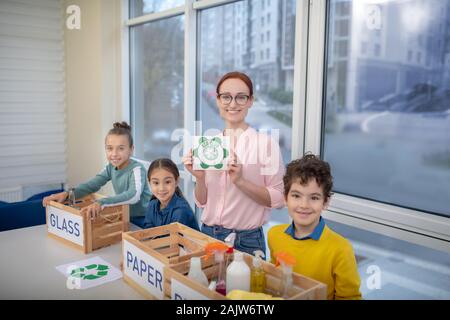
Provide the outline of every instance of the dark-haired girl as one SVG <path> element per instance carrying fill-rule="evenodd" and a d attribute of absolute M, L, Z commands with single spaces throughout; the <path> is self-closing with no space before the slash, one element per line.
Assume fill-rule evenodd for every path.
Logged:
<path fill-rule="evenodd" d="M 188 203 L 185 199 L 179 187 L 179 171 L 173 160 L 162 158 L 153 161 L 150 166 L 148 172 L 148 178 L 152 194 L 149 206 L 145 216 L 144 227 L 149 228 L 168 224 L 174 222 L 178 222 L 194 229 L 199 230 L 198 223 L 192 210 Z"/>
<path fill-rule="evenodd" d="M 144 166 L 139 162 L 130 158 L 134 149 L 130 126 L 125 122 L 116 122 L 108 133 L 105 139 L 105 150 L 108 163 L 104 169 L 93 178 L 87 182 L 80 185 L 75 189 L 75 198 L 81 198 L 92 193 L 96 192 L 109 181 L 111 181 L 116 195 L 96 200 L 93 204 L 83 208 L 91 218 L 95 218 L 104 207 L 127 204 L 130 205 L 130 218 L 133 220 L 143 220 L 150 198 L 150 193 L 149 188 L 146 182 L 146 171 Z M 60 193 L 51 195 L 43 199 L 43 205 L 45 206 L 51 201 L 64 202 L 68 196 L 68 192 L 62 192 Z"/>

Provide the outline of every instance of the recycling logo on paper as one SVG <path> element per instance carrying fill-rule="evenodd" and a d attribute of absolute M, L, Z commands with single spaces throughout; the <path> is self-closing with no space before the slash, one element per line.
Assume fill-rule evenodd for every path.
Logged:
<path fill-rule="evenodd" d="M 101 285 L 122 278 L 122 272 L 108 262 L 99 257 L 91 258 L 66 264 L 55 267 L 60 273 L 66 276 L 66 285 L 67 289 L 86 289 Z"/>
<path fill-rule="evenodd" d="M 229 149 L 229 137 L 220 137 L 198 136 L 194 138 L 194 146 L 193 150 L 194 164 L 194 170 L 224 170 L 226 167 L 226 161 L 229 157 L 230 154 Z"/>
<path fill-rule="evenodd" d="M 108 275 L 109 266 L 100 264 L 91 264 L 84 267 L 77 268 L 72 270 L 70 274 L 71 277 L 75 278 L 79 278 L 83 280 L 95 280 L 103 277 Z"/>

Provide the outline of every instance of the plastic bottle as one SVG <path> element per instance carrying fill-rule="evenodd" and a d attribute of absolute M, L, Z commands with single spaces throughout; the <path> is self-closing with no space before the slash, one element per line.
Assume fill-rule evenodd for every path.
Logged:
<path fill-rule="evenodd" d="M 236 233 L 235 232 L 231 232 L 224 240 L 224 241 L 228 247 L 228 248 L 225 253 L 225 269 L 227 269 L 229 265 L 232 261 L 232 258 L 234 249 L 234 245 L 236 237 Z"/>
<path fill-rule="evenodd" d="M 190 261 L 190 269 L 188 274 L 188 278 L 189 278 L 207 287 L 208 287 L 208 280 L 201 268 L 201 261 L 199 257 L 192 257 Z"/>
<path fill-rule="evenodd" d="M 228 246 L 220 242 L 216 242 L 212 243 L 208 243 L 205 248 L 208 255 L 214 254 L 215 261 L 218 265 L 218 272 L 217 277 L 213 280 L 216 281 L 216 286 L 215 291 L 223 295 L 226 295 L 226 270 L 224 258 L 224 255 L 227 249 L 228 251 Z"/>
<path fill-rule="evenodd" d="M 285 252 L 279 252 L 275 254 L 276 262 L 276 266 L 282 265 L 281 266 L 283 272 L 283 276 L 279 296 L 285 298 L 289 298 L 289 292 L 293 282 L 292 277 L 293 267 L 296 263 L 296 258 L 291 255 Z"/>
<path fill-rule="evenodd" d="M 232 247 L 230 247 L 226 250 L 225 255 L 225 261 L 224 265 L 225 269 L 226 270 L 232 261 L 232 255 L 233 257 L 234 248 Z"/>
<path fill-rule="evenodd" d="M 243 259 L 243 252 L 234 252 L 234 261 L 228 266 L 226 274 L 227 281 L 226 284 L 226 291 L 230 292 L 233 290 L 239 290 L 250 291 L 250 276 L 251 272 L 250 269 Z"/>
<path fill-rule="evenodd" d="M 208 288 L 210 290 L 215 291 L 216 289 L 216 284 L 217 284 L 215 280 L 212 280 L 209 285 Z"/>
<path fill-rule="evenodd" d="M 70 188 L 68 192 L 68 206 L 73 207 L 75 207 L 76 202 L 75 193 L 75 188 Z"/>
<path fill-rule="evenodd" d="M 266 257 L 265 256 L 264 253 L 260 250 L 255 250 L 254 253 L 253 262 L 253 266 L 251 270 L 251 292 L 261 293 L 265 293 L 266 281 L 265 273 L 262 266 L 262 258 Z"/>
<path fill-rule="evenodd" d="M 230 233 L 224 240 L 224 241 L 227 245 L 229 247 L 234 247 L 234 245 L 236 237 L 236 233 L 234 232 Z"/>

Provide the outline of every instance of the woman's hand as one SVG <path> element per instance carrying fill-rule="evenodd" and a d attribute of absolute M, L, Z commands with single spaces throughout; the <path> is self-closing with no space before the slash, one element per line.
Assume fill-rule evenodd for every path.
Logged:
<path fill-rule="evenodd" d="M 271 207 L 271 200 L 270 195 L 268 189 L 264 186 L 257 185 L 248 180 L 245 179 L 242 174 L 242 164 L 238 163 L 238 159 L 234 152 L 233 152 L 228 165 L 228 173 L 232 181 L 236 187 L 251 199 L 257 203 L 263 206 L 267 207 Z"/>
<path fill-rule="evenodd" d="M 242 173 L 242 164 L 238 164 L 236 155 L 233 153 L 228 164 L 228 173 L 230 177 L 232 182 L 237 186 L 239 186 L 239 184 L 243 182 Z"/>
<path fill-rule="evenodd" d="M 81 214 L 85 214 L 85 212 L 90 219 L 91 220 L 93 220 L 97 218 L 101 210 L 101 206 L 100 203 L 96 202 L 95 202 L 90 205 L 86 207 L 85 207 L 81 210 Z"/>
<path fill-rule="evenodd" d="M 62 193 L 53 194 L 49 196 L 43 198 L 42 204 L 45 208 L 50 202 L 51 201 L 55 201 L 59 203 L 63 203 L 67 198 L 68 197 L 68 193 L 66 192 L 60 192 Z"/>
<path fill-rule="evenodd" d="M 203 170 L 193 170 L 193 162 L 192 149 L 190 149 L 188 154 L 182 158 L 182 161 L 187 171 L 188 171 L 198 180 L 204 180 L 205 178 L 205 171 Z"/>

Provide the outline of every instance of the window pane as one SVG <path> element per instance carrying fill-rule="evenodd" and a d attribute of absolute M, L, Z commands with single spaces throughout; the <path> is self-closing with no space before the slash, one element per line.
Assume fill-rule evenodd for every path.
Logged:
<path fill-rule="evenodd" d="M 292 99 L 295 27 L 295 0 L 265 2 L 264 10 L 260 0 L 253 0 L 234 3 L 201 11 L 200 63 L 201 67 L 200 79 L 199 110 L 203 131 L 210 129 L 222 130 L 224 125 L 218 113 L 215 97 L 215 86 L 222 75 L 228 72 L 237 70 L 249 74 L 254 84 L 254 93 L 256 100 L 248 115 L 247 120 L 252 127 L 265 130 L 278 129 L 280 136 L 280 145 L 285 163 L 289 161 L 291 156 Z M 263 19 L 270 12 L 270 20 Z M 269 30 L 273 31 L 269 38 Z"/>
<path fill-rule="evenodd" d="M 130 0 L 130 18 L 132 18 L 147 14 L 159 12 L 169 9 L 171 9 L 181 5 L 185 5 L 185 0 Z"/>
<path fill-rule="evenodd" d="M 332 0 L 329 7 L 328 58 L 326 77 L 326 99 L 323 153 L 325 158 L 332 165 L 335 182 L 334 191 L 443 215 L 449 215 L 448 200 L 450 196 L 450 47 L 447 40 L 450 34 L 450 18 L 446 13 L 450 12 L 450 0 L 418 1 L 354 1 Z"/>
<path fill-rule="evenodd" d="M 342 224 L 326 219 L 327 226 L 350 241 L 353 247 L 361 280 L 360 290 L 364 300 L 435 300 L 450 299 L 450 279 L 449 275 L 450 253 L 438 251 L 412 243 L 392 238 L 376 233 Z M 375 283 L 374 273 L 379 271 L 381 282 Z"/>
<path fill-rule="evenodd" d="M 184 16 L 179 16 L 141 25 L 131 28 L 131 86 L 132 124 L 134 132 L 136 156 L 149 161 L 159 157 L 170 157 L 172 148 L 179 142 L 170 140 L 173 130 L 183 127 L 184 114 L 183 110 L 184 70 Z"/>

